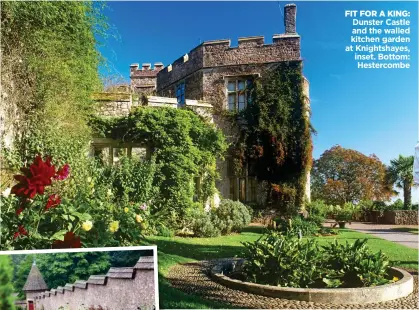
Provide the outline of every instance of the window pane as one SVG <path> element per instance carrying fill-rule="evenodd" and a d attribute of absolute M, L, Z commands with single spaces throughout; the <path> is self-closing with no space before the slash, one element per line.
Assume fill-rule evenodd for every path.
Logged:
<path fill-rule="evenodd" d="M 245 95 L 244 94 L 240 94 L 238 98 L 239 105 L 241 103 L 243 103 L 245 102 Z"/>
<path fill-rule="evenodd" d="M 245 88 L 245 81 L 240 80 L 239 82 L 238 80 L 238 90 L 244 90 Z"/>
<path fill-rule="evenodd" d="M 228 87 L 227 85 L 228 91 L 235 91 L 236 89 L 236 82 L 234 81 L 232 82 L 228 82 Z"/>
<path fill-rule="evenodd" d="M 228 97 L 229 110 L 233 110 L 232 111 L 236 109 L 236 95 L 234 92 L 233 94 L 229 94 Z"/>
<path fill-rule="evenodd" d="M 229 94 L 228 96 L 228 100 L 229 104 L 235 104 L 236 100 L 236 94 Z"/>
<path fill-rule="evenodd" d="M 246 84 L 247 88 L 251 88 L 252 86 L 252 80 L 247 80 L 246 82 L 247 86 Z"/>
<path fill-rule="evenodd" d="M 241 103 L 239 101 L 238 108 L 239 112 L 240 111 L 244 109 L 245 107 L 244 101 L 243 103 Z"/>

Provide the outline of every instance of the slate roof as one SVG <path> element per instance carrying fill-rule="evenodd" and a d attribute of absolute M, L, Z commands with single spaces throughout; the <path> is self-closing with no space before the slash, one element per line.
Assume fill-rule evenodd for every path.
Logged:
<path fill-rule="evenodd" d="M 48 290 L 48 287 L 43 278 L 37 266 L 34 264 L 32 266 L 26 282 L 23 288 L 23 291 L 43 291 Z"/>

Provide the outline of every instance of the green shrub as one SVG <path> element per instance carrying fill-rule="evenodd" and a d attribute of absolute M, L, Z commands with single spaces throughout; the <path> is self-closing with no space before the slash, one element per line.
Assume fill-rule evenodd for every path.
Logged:
<path fill-rule="evenodd" d="M 255 242 L 244 242 L 245 252 L 244 256 L 245 262 L 241 271 L 243 280 L 261 284 L 290 287 L 365 287 L 385 284 L 393 281 L 388 277 L 389 260 L 381 251 L 377 253 L 371 253 L 366 244 L 367 239 L 357 240 L 352 244 L 339 244 L 336 240 L 325 246 L 319 247 L 317 242 L 311 238 L 306 240 L 297 238 L 292 235 L 285 235 L 272 231 Z"/>
<path fill-rule="evenodd" d="M 216 237 L 221 235 L 220 229 L 215 225 L 210 212 L 207 212 L 201 209 L 192 209 L 189 214 L 188 218 L 192 219 L 191 220 L 191 228 L 194 233 L 195 237 Z"/>
<path fill-rule="evenodd" d="M 374 254 L 370 252 L 367 246 L 367 239 L 362 240 L 358 239 L 352 245 L 347 242 L 344 244 L 339 244 L 337 240 L 324 246 L 324 266 L 328 271 L 326 281 L 333 282 L 335 287 L 349 287 L 372 286 L 385 284 L 389 282 L 387 278 L 388 270 L 390 262 L 386 256 L 380 251 Z"/>
<path fill-rule="evenodd" d="M 310 216 L 315 215 L 317 215 L 325 217 L 327 216 L 330 210 L 329 205 L 328 205 L 322 200 L 316 200 L 314 201 L 313 201 L 307 205 L 307 210 Z"/>
<path fill-rule="evenodd" d="M 322 227 L 325 220 L 325 217 L 323 215 L 317 214 L 310 214 L 307 219 L 309 220 L 307 221 L 314 222 L 318 227 Z"/>
<path fill-rule="evenodd" d="M 317 223 L 308 219 L 305 219 L 300 216 L 296 216 L 290 219 L 281 219 L 277 222 L 278 224 L 278 230 L 285 234 L 296 236 L 298 236 L 300 231 L 301 231 L 302 236 L 310 236 L 314 235 L 318 232 L 319 228 Z"/>
<path fill-rule="evenodd" d="M 254 242 L 244 242 L 245 250 L 245 257 L 246 261 L 243 270 L 247 280 L 256 283 L 276 286 L 295 287 L 309 287 L 318 282 L 322 277 L 324 273 L 321 266 L 322 257 L 323 253 L 319 249 L 317 242 L 312 239 L 306 241 L 302 241 L 292 236 L 282 235 L 276 232 L 271 232 L 267 235 Z"/>
<path fill-rule="evenodd" d="M 232 232 L 240 232 L 242 228 L 246 227 L 250 223 L 251 217 L 250 213 L 248 209 L 244 204 L 240 202 L 227 199 L 223 199 L 220 203 L 219 207 L 212 210 L 211 213 L 212 217 L 212 221 L 220 230 L 222 234 L 229 234 Z"/>

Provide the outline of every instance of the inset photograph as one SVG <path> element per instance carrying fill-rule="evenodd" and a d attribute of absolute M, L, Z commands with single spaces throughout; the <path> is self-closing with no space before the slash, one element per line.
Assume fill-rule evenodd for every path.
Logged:
<path fill-rule="evenodd" d="M 158 309 L 157 267 L 155 247 L 127 247 L 125 248 L 113 248 L 66 250 L 56 250 L 4 252 L 0 254 L 0 309 L 29 310 L 151 310 Z"/>

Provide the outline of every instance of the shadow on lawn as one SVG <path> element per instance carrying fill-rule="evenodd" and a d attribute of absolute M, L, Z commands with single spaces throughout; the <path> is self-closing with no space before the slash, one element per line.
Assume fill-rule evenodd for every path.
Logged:
<path fill-rule="evenodd" d="M 198 260 L 207 260 L 221 258 L 227 258 L 236 256 L 240 257 L 243 252 L 243 246 L 219 245 L 213 245 L 191 244 L 175 241 L 177 240 L 146 240 L 153 245 L 157 245 L 158 251 L 168 254 L 181 256 L 182 257 Z"/>

